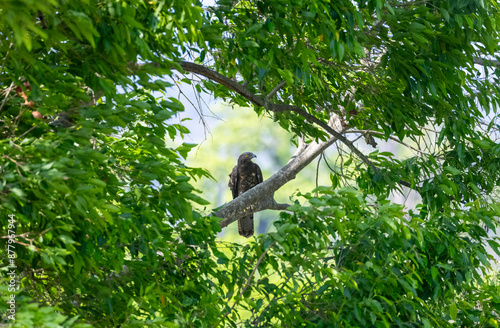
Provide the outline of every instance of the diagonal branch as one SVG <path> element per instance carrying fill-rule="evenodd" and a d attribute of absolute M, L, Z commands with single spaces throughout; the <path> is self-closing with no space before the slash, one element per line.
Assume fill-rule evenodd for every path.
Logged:
<path fill-rule="evenodd" d="M 500 67 L 500 61 L 493 59 L 475 58 L 473 58 L 474 65 L 475 64 L 486 66 L 487 65 L 492 65 L 498 67 Z"/>
<path fill-rule="evenodd" d="M 275 113 L 291 111 L 320 126 L 334 137 L 342 142 L 366 164 L 375 170 L 376 169 L 373 163 L 343 135 L 335 130 L 326 123 L 304 110 L 297 106 L 286 104 L 274 104 L 269 102 L 267 98 L 263 98 L 251 92 L 246 88 L 235 81 L 230 79 L 225 76 L 210 69 L 205 66 L 183 61 L 179 63 L 183 70 L 198 74 L 206 77 L 224 86 L 229 89 L 234 91 L 249 100 L 254 104 Z"/>
<path fill-rule="evenodd" d="M 268 100 L 272 98 L 286 83 L 287 82 L 283 80 L 267 95 L 266 99 Z"/>
<path fill-rule="evenodd" d="M 245 285 L 241 290 L 240 295 L 239 293 L 239 298 L 241 298 L 244 293 L 249 286 L 252 279 L 260 264 L 269 250 L 276 242 L 275 240 L 274 242 L 270 244 L 260 256 L 251 273 L 249 276 Z M 230 309 L 229 310 L 224 316 L 225 317 L 231 313 L 234 308 L 238 303 L 239 299 L 237 298 Z"/>
<path fill-rule="evenodd" d="M 215 212 L 214 215 L 224 219 L 219 223 L 222 229 L 239 218 L 243 212 L 247 215 L 261 210 L 259 202 L 264 200 L 263 204 L 267 202 L 271 199 L 274 192 L 280 188 L 289 181 L 294 179 L 296 175 L 326 149 L 338 139 L 332 138 L 328 140 L 318 143 L 311 143 L 305 147 L 303 151 L 295 157 L 282 168 L 268 179 L 249 190 L 225 205 L 223 208 Z M 258 204 L 253 207 L 252 204 Z"/>
<path fill-rule="evenodd" d="M 234 91 L 249 100 L 254 104 L 261 107 L 265 107 L 265 100 L 249 91 L 246 87 L 227 77 L 204 66 L 189 62 L 181 61 L 179 64 L 183 70 L 201 75 L 222 85 L 229 89 Z"/>

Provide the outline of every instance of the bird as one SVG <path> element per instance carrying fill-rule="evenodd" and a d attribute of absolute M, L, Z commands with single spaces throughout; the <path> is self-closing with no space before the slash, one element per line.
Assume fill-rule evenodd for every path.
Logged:
<path fill-rule="evenodd" d="M 243 152 L 238 159 L 237 164 L 229 175 L 230 179 L 228 185 L 232 193 L 233 199 L 234 199 L 263 181 L 262 173 L 260 167 L 251 161 L 258 156 L 250 152 Z M 254 235 L 254 229 L 253 214 L 245 216 L 238 219 L 238 231 L 241 236 L 248 238 Z"/>

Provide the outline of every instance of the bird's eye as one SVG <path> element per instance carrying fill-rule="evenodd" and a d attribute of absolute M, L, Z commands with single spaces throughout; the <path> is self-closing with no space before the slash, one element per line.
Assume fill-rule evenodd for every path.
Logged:
<path fill-rule="evenodd" d="M 248 157 L 248 155 L 245 155 L 245 157 Z"/>

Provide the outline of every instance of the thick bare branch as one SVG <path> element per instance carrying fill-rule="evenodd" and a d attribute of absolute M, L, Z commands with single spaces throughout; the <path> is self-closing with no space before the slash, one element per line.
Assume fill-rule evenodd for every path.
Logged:
<path fill-rule="evenodd" d="M 485 66 L 488 65 L 492 65 L 498 67 L 500 67 L 500 61 L 493 59 L 475 58 L 474 57 L 473 62 L 476 64 Z"/>

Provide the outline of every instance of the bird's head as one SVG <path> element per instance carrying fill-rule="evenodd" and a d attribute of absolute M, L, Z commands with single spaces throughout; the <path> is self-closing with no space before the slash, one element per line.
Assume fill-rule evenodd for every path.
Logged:
<path fill-rule="evenodd" d="M 239 156 L 238 161 L 240 163 L 246 162 L 250 162 L 252 159 L 257 157 L 256 155 L 250 152 L 245 152 Z"/>

